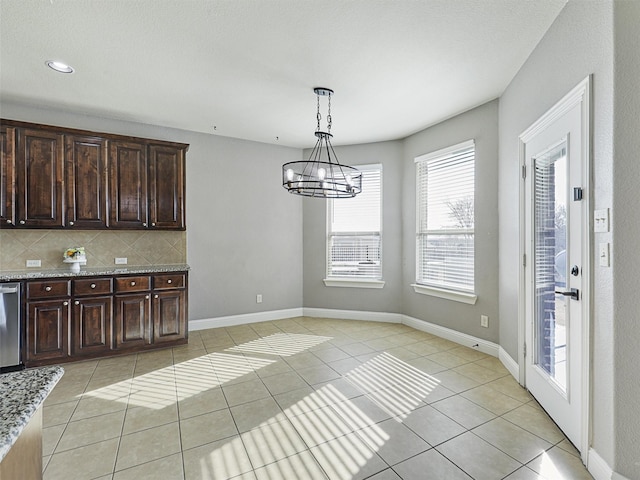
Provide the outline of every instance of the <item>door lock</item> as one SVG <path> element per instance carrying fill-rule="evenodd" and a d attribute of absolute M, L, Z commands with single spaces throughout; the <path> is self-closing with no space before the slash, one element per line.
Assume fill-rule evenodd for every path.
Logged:
<path fill-rule="evenodd" d="M 570 272 L 572 276 L 578 276 L 579 274 L 579 267 L 577 265 L 573 265 Z"/>

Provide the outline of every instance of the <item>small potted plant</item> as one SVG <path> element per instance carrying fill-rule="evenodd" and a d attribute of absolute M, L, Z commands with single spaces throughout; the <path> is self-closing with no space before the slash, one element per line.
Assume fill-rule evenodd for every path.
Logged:
<path fill-rule="evenodd" d="M 86 255 L 84 247 L 74 247 L 66 249 L 63 255 L 63 262 L 71 264 L 71 272 L 76 273 L 80 273 L 80 264 L 86 265 Z"/>

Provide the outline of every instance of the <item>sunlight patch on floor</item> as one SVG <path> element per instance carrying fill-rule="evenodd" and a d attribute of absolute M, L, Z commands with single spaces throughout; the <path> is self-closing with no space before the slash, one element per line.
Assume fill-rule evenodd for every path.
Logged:
<path fill-rule="evenodd" d="M 321 336 L 290 333 L 274 333 L 274 334 L 244 343 L 234 347 L 229 348 L 227 351 L 247 353 L 254 353 L 274 355 L 286 357 L 300 353 L 332 339 L 332 337 Z"/>
<path fill-rule="evenodd" d="M 387 352 L 383 352 L 347 374 L 346 378 L 357 387 L 369 395 L 372 400 L 393 417 L 405 418 L 410 412 L 421 406 L 423 401 L 440 383 L 437 379 L 402 361 Z"/>

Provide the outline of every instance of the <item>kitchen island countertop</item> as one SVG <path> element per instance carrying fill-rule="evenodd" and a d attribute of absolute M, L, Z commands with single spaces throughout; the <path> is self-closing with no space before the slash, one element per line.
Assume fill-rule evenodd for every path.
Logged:
<path fill-rule="evenodd" d="M 10 373 L 0 374 L 0 462 L 5 457 L 35 413 L 42 404 L 64 373 L 63 368 L 58 366 L 29 369 Z"/>

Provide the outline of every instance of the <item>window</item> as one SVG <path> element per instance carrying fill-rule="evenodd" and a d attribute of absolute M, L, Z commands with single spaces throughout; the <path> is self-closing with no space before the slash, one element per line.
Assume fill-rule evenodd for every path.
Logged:
<path fill-rule="evenodd" d="M 431 290 L 416 288 L 416 292 L 436 295 L 475 304 L 474 285 L 474 220 L 475 146 L 472 140 L 416 158 L 417 198 L 417 218 L 416 287 L 424 286 L 435 287 Z M 446 290 L 463 293 L 459 298 L 446 294 Z"/>
<path fill-rule="evenodd" d="M 362 193 L 353 198 L 328 200 L 327 272 L 326 286 L 356 286 L 381 287 L 384 283 L 380 281 L 382 277 L 381 228 L 381 200 L 382 164 L 357 166 L 362 173 Z"/>

